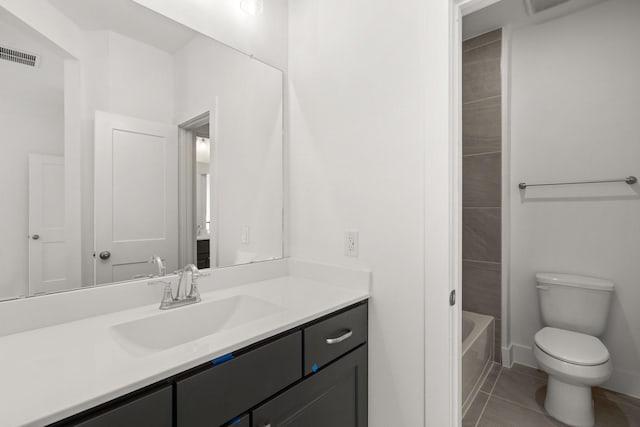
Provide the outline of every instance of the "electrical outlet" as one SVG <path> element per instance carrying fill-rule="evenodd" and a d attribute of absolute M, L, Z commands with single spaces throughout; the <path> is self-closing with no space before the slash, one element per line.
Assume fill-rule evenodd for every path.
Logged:
<path fill-rule="evenodd" d="M 345 241 L 344 239 L 345 247 L 345 256 L 358 257 L 359 253 L 359 235 L 358 231 L 345 231 Z"/>

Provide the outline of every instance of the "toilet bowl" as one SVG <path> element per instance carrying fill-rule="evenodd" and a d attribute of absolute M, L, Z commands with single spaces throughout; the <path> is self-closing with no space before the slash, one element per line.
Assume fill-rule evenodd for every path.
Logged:
<path fill-rule="evenodd" d="M 541 369 L 549 374 L 545 404 L 546 411 L 552 416 L 568 425 L 584 427 L 590 427 L 594 425 L 594 413 L 591 387 L 602 384 L 611 376 L 612 366 L 609 357 L 609 352 L 599 339 L 589 335 L 555 328 L 545 327 L 536 334 L 535 339 L 534 355 Z"/>
<path fill-rule="evenodd" d="M 597 337 L 604 333 L 614 286 L 612 282 L 607 280 L 566 274 L 538 273 L 536 279 L 542 319 L 546 326 L 535 334 L 534 355 L 540 368 L 549 374 L 545 404 L 546 411 L 553 417 L 569 425 L 579 427 L 590 427 L 594 425 L 594 412 L 591 387 L 602 384 L 611 376 L 612 366 L 608 349 Z"/>

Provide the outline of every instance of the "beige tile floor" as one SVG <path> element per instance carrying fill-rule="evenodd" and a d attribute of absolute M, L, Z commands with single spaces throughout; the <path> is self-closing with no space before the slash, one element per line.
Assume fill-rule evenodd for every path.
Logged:
<path fill-rule="evenodd" d="M 468 411 L 462 422 L 462 427 L 523 427 L 566 426 L 544 413 L 544 400 L 546 392 L 547 375 L 542 371 L 516 364 L 510 369 L 495 364 L 477 396 Z M 640 427 L 640 399 L 636 399 L 597 387 L 594 391 L 594 399 L 597 427 Z"/>

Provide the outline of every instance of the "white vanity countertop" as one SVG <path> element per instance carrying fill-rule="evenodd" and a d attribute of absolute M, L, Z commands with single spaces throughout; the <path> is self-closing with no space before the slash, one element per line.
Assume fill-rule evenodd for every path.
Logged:
<path fill-rule="evenodd" d="M 286 276 L 269 280 L 203 293 L 203 302 L 243 295 L 261 299 L 281 307 L 276 313 L 166 350 L 144 355 L 134 355 L 118 343 L 111 327 L 125 322 L 159 314 L 158 303 L 25 332 L 0 337 L 0 377 L 2 384 L 0 395 L 0 425 L 4 427 L 17 426 L 40 426 L 57 421 L 207 362 L 214 358 L 242 348 L 368 298 L 368 291 L 330 285 L 322 282 L 294 276 Z M 196 305 L 171 310 L 188 310 Z M 187 323 L 179 327 L 190 328 Z"/>

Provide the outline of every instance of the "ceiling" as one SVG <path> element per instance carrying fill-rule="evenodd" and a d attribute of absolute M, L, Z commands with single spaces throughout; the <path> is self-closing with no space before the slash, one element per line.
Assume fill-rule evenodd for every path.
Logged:
<path fill-rule="evenodd" d="M 500 0 L 490 6 L 463 17 L 463 40 L 465 40 L 508 25 L 515 27 L 520 27 L 535 24 L 568 15 L 591 6 L 605 0 L 570 0 L 566 2 L 532 15 L 528 13 L 527 0 Z"/>
<path fill-rule="evenodd" d="M 110 30 L 160 49 L 169 53 L 173 53 L 190 41 L 198 33 L 178 23 L 152 11 L 130 0 L 49 0 L 50 3 L 85 31 Z"/>

